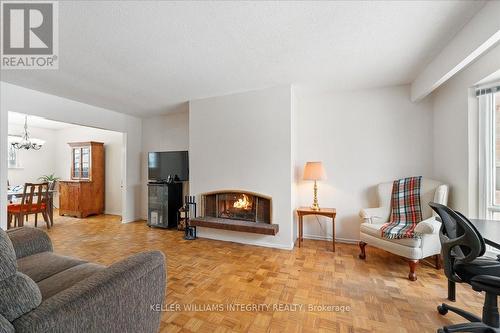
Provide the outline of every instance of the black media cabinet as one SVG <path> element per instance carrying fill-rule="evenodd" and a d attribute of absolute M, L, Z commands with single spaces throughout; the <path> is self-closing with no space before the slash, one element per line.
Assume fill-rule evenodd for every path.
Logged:
<path fill-rule="evenodd" d="M 147 225 L 151 227 L 172 228 L 177 228 L 177 216 L 178 210 L 183 206 L 183 184 L 180 182 L 169 183 L 151 182 L 148 185 L 148 218 Z"/>

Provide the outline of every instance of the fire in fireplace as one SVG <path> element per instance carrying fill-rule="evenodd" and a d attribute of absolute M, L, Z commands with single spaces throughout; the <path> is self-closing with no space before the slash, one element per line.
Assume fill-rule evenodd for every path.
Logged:
<path fill-rule="evenodd" d="M 245 192 L 232 191 L 228 192 L 213 192 L 202 195 L 202 201 L 203 205 L 202 210 L 204 216 L 226 219 L 247 221 L 263 223 L 271 223 L 271 199 L 251 192 Z"/>
<path fill-rule="evenodd" d="M 255 221 L 256 214 L 255 213 L 255 207 L 253 204 L 253 198 L 250 198 L 247 194 L 227 193 L 218 196 L 218 217 L 232 219 L 252 221 Z"/>
<path fill-rule="evenodd" d="M 233 207 L 237 209 L 241 209 L 248 210 L 252 209 L 252 202 L 248 197 L 246 194 L 242 194 L 238 201 L 234 202 Z"/>

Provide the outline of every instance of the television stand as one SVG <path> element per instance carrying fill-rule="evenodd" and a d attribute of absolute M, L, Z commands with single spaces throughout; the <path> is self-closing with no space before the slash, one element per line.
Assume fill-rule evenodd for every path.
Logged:
<path fill-rule="evenodd" d="M 182 206 L 183 186 L 182 182 L 164 183 L 166 182 L 150 182 L 148 185 L 148 216 L 147 225 L 151 227 L 170 228 L 177 228 L 177 212 Z"/>

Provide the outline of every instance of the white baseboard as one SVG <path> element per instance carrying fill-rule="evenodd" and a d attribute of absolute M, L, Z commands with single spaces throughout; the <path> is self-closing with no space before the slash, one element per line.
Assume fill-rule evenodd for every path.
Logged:
<path fill-rule="evenodd" d="M 147 220 L 146 220 L 141 217 L 137 217 L 131 220 L 125 221 L 123 220 L 123 216 L 122 219 L 121 223 L 126 224 L 126 223 L 141 222 L 139 221 L 147 222 Z"/>
<path fill-rule="evenodd" d="M 295 247 L 294 246 L 293 244 L 287 245 L 273 243 L 258 241 L 247 240 L 241 239 L 237 241 L 232 240 L 224 239 L 222 237 L 207 235 L 202 235 L 197 237 L 202 238 L 214 240 L 226 242 L 232 242 L 234 243 L 248 245 L 257 246 L 287 250 L 291 250 Z"/>
<path fill-rule="evenodd" d="M 307 235 L 303 235 L 304 240 L 305 239 L 319 240 L 332 241 L 332 237 L 323 236 L 313 235 Z M 337 242 L 341 243 L 354 244 L 358 244 L 359 242 L 359 240 L 352 239 L 340 238 L 336 237 L 335 240 Z"/>
<path fill-rule="evenodd" d="M 120 212 L 112 211 L 106 211 L 105 209 L 104 214 L 107 215 L 114 215 L 121 216 L 121 210 Z"/>

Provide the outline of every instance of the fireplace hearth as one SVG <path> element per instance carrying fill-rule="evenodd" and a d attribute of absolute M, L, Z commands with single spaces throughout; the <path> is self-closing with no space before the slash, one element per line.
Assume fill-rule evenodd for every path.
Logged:
<path fill-rule="evenodd" d="M 272 201 L 271 197 L 247 191 L 232 190 L 205 193 L 201 195 L 201 212 L 202 216 L 196 218 L 191 222 L 195 225 L 203 227 L 255 233 L 271 235 L 275 235 L 279 229 L 278 225 L 272 224 Z"/>

